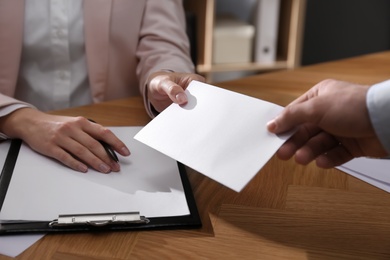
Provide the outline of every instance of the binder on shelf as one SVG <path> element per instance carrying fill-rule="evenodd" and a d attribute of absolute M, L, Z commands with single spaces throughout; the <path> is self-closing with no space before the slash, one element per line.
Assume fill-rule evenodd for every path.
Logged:
<path fill-rule="evenodd" d="M 111 127 L 110 129 L 132 149 L 132 156 L 121 159 L 121 169 L 120 173 L 103 174 L 91 171 L 85 174 L 76 172 L 51 159 L 36 153 L 19 140 L 12 140 L 0 177 L 0 235 L 26 233 L 87 232 L 92 231 L 144 230 L 163 229 L 185 229 L 202 227 L 196 204 L 184 165 L 173 160 L 133 139 L 134 136 L 142 127 Z"/>
<path fill-rule="evenodd" d="M 254 62 L 259 63 L 271 64 L 276 61 L 277 47 L 278 34 L 279 22 L 280 4 L 280 0 L 258 0 L 257 6 L 257 10 L 255 14 L 255 22 L 254 22 L 256 30 L 255 36 L 254 53 Z"/>

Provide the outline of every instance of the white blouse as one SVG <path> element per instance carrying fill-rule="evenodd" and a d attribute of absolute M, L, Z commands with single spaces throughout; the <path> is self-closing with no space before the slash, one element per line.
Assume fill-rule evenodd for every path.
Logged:
<path fill-rule="evenodd" d="M 88 77 L 85 50 L 83 11 L 83 0 L 27 0 L 25 4 L 24 36 L 21 63 L 15 97 L 20 100 L 32 104 L 40 110 L 44 111 L 60 109 L 93 103 L 88 83 Z"/>

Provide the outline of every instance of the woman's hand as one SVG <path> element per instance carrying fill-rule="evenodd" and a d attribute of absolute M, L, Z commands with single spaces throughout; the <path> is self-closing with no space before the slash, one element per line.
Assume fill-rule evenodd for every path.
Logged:
<path fill-rule="evenodd" d="M 82 172 L 87 172 L 89 166 L 103 173 L 107 173 L 120 170 L 119 164 L 109 157 L 104 148 L 98 140 L 104 141 L 108 144 L 117 152 L 123 156 L 128 156 L 130 153 L 125 144 L 120 140 L 108 129 L 98 124 L 91 122 L 87 119 L 82 117 L 71 117 L 50 115 L 31 108 L 23 108 L 15 111 L 7 116 L 0 118 L 0 130 L 5 134 L 11 138 L 17 138 L 21 139 L 37 152 L 53 158 L 61 162 L 72 169 Z"/>
<path fill-rule="evenodd" d="M 173 102 L 181 105 L 186 104 L 188 100 L 186 95 L 184 91 L 188 86 L 192 80 L 195 80 L 203 82 L 206 80 L 203 77 L 197 74 L 187 73 L 180 73 L 165 71 L 161 71 L 154 73 L 149 77 L 148 88 L 147 93 L 149 101 L 158 112 L 161 112 Z"/>

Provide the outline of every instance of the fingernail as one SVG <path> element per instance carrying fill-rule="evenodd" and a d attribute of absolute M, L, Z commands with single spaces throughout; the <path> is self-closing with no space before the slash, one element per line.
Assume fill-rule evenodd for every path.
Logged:
<path fill-rule="evenodd" d="M 88 171 L 88 167 L 85 165 L 81 164 L 78 166 L 78 170 L 81 172 L 86 173 Z"/>
<path fill-rule="evenodd" d="M 176 95 L 176 99 L 178 103 L 179 104 L 183 104 L 187 102 L 188 101 L 187 97 L 184 93 L 180 93 Z"/>
<path fill-rule="evenodd" d="M 111 171 L 111 168 L 107 165 L 103 163 L 99 165 L 99 170 L 102 172 L 107 173 Z"/>
<path fill-rule="evenodd" d="M 116 163 L 112 163 L 111 166 L 112 171 L 116 172 L 120 171 L 120 165 L 119 164 L 115 162 Z"/>
<path fill-rule="evenodd" d="M 276 124 L 275 120 L 272 120 L 267 123 L 267 127 L 268 131 L 273 132 L 276 130 Z"/>
<path fill-rule="evenodd" d="M 127 147 L 122 147 L 121 150 L 123 155 L 126 156 L 130 155 L 130 152 Z"/>

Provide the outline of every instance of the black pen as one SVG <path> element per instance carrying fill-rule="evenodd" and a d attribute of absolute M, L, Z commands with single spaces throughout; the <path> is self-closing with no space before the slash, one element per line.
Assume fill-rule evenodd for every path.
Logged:
<path fill-rule="evenodd" d="M 98 140 L 105 150 L 107 154 L 108 154 L 110 158 L 114 160 L 115 162 L 119 162 L 119 160 L 115 152 L 110 145 L 105 142 L 101 140 Z M 87 119 L 91 122 L 96 123 L 94 120 L 90 119 Z"/>

